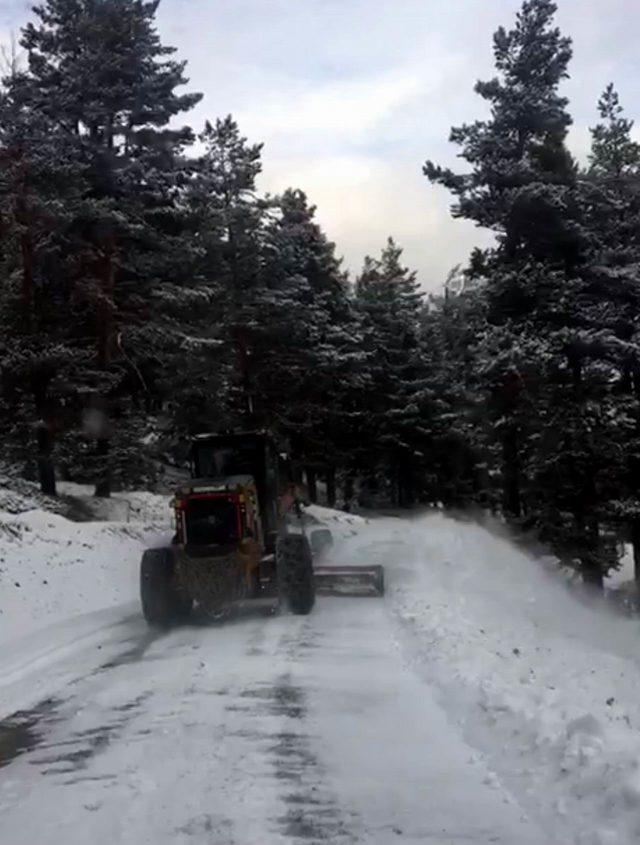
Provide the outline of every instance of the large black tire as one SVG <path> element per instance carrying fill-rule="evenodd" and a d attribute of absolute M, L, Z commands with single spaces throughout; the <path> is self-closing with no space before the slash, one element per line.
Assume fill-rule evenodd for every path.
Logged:
<path fill-rule="evenodd" d="M 148 624 L 155 627 L 166 628 L 178 623 L 186 621 L 190 613 L 192 602 L 181 595 L 175 587 L 174 576 L 174 559 L 171 550 L 167 548 L 147 550 L 143 553 L 140 572 L 140 589 L 143 614 Z"/>
<path fill-rule="evenodd" d="M 315 603 L 315 588 L 313 572 L 313 561 L 311 549 L 307 537 L 301 534 L 288 534 L 281 537 L 278 542 L 277 553 L 278 580 L 281 603 L 295 615 L 306 615 L 310 613 Z"/>

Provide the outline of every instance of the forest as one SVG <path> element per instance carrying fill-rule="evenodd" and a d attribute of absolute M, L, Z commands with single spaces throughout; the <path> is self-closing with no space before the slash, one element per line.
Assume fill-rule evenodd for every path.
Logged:
<path fill-rule="evenodd" d="M 186 64 L 160 39 L 155 20 L 159 0 L 43 0 L 6 57 L 0 99 L 0 415 L 3 469 L 39 481 L 43 492 L 55 496 L 57 478 L 95 484 L 98 497 L 125 485 L 158 489 L 185 460 L 190 436 L 198 432 L 269 428 L 281 438 L 304 477 L 311 497 L 344 507 L 478 507 L 535 536 L 597 589 L 618 564 L 623 543 L 633 544 L 640 574 L 640 150 L 614 84 L 595 93 L 589 160 L 577 162 L 566 144 L 572 118 L 561 88 L 570 71 L 573 43 L 556 26 L 553 0 L 530 0 L 494 37 L 495 78 L 475 83 L 480 112 L 489 116 L 451 129 L 450 140 L 459 153 L 459 172 L 429 160 L 415 163 L 426 192 L 443 185 L 453 195 L 451 213 L 495 234 L 493 247 L 475 251 L 447 279 L 421 279 L 404 264 L 401 246 L 391 237 L 354 277 L 343 269 L 338 248 L 318 224 L 312 199 L 297 185 L 274 197 L 259 191 L 262 146 L 226 115 L 192 129 L 187 116 L 202 96 L 189 90 Z"/>

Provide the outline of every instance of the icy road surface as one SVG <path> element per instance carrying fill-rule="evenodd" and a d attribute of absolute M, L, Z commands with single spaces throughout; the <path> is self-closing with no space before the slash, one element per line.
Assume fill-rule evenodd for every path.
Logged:
<path fill-rule="evenodd" d="M 153 640 L 135 619 L 122 624 L 116 654 L 100 666 L 81 674 L 29 714 L 4 724 L 5 754 L 13 738 L 15 758 L 0 772 L 0 841 L 9 845 L 85 845 L 89 843 L 209 843 L 217 845 L 265 845 L 274 843 L 497 843 L 542 845 L 550 840 L 524 819 L 522 810 L 501 790 L 451 726 L 426 684 L 404 666 L 383 601 L 323 598 L 312 616 L 268 618 L 257 613 L 214 628 L 190 627 Z"/>
<path fill-rule="evenodd" d="M 160 636 L 146 630 L 135 599 L 139 554 L 146 535 L 134 526 L 100 523 L 77 525 L 43 512 L 0 518 L 0 611 L 0 844 L 5 845 L 171 845 L 392 844 L 627 845 L 640 841 L 640 668 L 638 623 L 578 602 L 559 574 L 484 527 L 433 514 L 413 520 L 364 520 L 314 509 L 339 537 L 333 555 L 343 563 L 385 564 L 388 587 L 385 599 L 321 598 L 310 617 L 272 616 L 254 609 L 223 625 L 194 625 Z"/>

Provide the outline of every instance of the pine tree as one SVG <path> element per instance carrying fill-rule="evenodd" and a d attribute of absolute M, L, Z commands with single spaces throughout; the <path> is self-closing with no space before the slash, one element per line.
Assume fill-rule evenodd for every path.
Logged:
<path fill-rule="evenodd" d="M 632 140 L 631 133 L 635 122 L 623 116 L 624 112 L 619 100 L 619 95 L 611 82 L 603 93 L 598 103 L 598 109 L 602 122 L 591 129 L 592 142 L 589 160 L 591 173 L 597 177 L 604 177 L 608 180 L 637 175 L 640 157 L 640 145 Z"/>
<path fill-rule="evenodd" d="M 497 246 L 484 255 L 488 328 L 477 349 L 479 370 L 484 383 L 488 455 L 498 450 L 504 512 L 553 534 L 554 545 L 565 554 L 572 545 L 586 580 L 599 585 L 610 562 L 599 538 L 605 498 L 602 481 L 606 453 L 597 451 L 590 433 L 603 426 L 607 416 L 606 368 L 600 362 L 589 322 L 598 309 L 589 292 L 588 276 L 597 236 L 590 209 L 594 201 L 593 186 L 583 181 L 564 143 L 571 120 L 558 87 L 567 75 L 572 43 L 552 24 L 557 5 L 549 0 L 526 0 L 511 31 L 500 28 L 494 36 L 494 55 L 499 77 L 476 85 L 476 91 L 491 105 L 491 118 L 452 130 L 451 139 L 462 147 L 461 155 L 472 167 L 471 173 L 459 175 L 426 162 L 425 175 L 452 190 L 457 200 L 453 213 L 496 232 Z M 559 486 L 554 474 L 563 465 L 563 484 Z"/>
<path fill-rule="evenodd" d="M 257 409 L 289 439 L 295 458 L 305 466 L 312 500 L 316 497 L 315 480 L 318 472 L 325 476 L 330 501 L 334 500 L 336 470 L 347 458 L 354 430 L 354 391 L 358 389 L 358 369 L 357 324 L 348 300 L 347 279 L 335 254 L 335 245 L 328 240 L 315 219 L 315 209 L 302 191 L 290 189 L 274 200 L 274 213 L 265 230 L 264 259 L 256 322 L 252 334 L 253 355 L 257 376 Z"/>
<path fill-rule="evenodd" d="M 81 247 L 73 230 L 73 220 L 82 204 L 82 197 L 87 185 L 86 174 L 77 145 L 60 139 L 48 118 L 21 101 L 15 94 L 16 71 L 5 80 L 0 99 L 0 192 L 2 285 L 0 289 L 0 314 L 3 342 L 1 350 L 2 391 L 0 409 L 4 422 L 6 455 L 14 460 L 37 468 L 43 492 L 53 496 L 56 490 L 53 460 L 54 443 L 64 423 L 67 382 L 88 363 L 77 349 L 73 337 L 74 305 L 68 280 L 74 272 L 74 255 Z"/>
<path fill-rule="evenodd" d="M 45 120 L 53 138 L 72 151 L 86 181 L 67 228 L 77 240 L 68 296 L 75 304 L 74 330 L 77 347 L 93 357 L 93 369 L 74 392 L 107 397 L 120 406 L 124 420 L 143 415 L 161 400 L 156 387 L 169 349 L 183 333 L 164 307 L 173 290 L 190 287 L 195 256 L 185 223 L 185 209 L 180 198 L 191 171 L 182 154 L 194 138 L 190 129 L 171 129 L 168 122 L 200 100 L 200 94 L 177 94 L 175 89 L 185 84 L 184 64 L 169 58 L 174 49 L 162 46 L 153 24 L 158 2 L 141 3 L 136 0 L 50 0 L 35 9 L 37 21 L 26 26 L 21 42 L 28 55 L 28 68 L 10 80 L 10 99 L 31 119 Z M 101 479 L 99 492 L 108 493 L 109 437 L 98 434 L 93 462 Z M 140 454 L 134 429 L 129 439 L 128 461 Z"/>
<path fill-rule="evenodd" d="M 216 286 L 219 296 L 217 311 L 219 322 L 218 336 L 223 356 L 218 363 L 225 371 L 226 416 L 237 425 L 253 425 L 255 421 L 255 395 L 257 388 L 249 337 L 256 320 L 256 299 L 260 282 L 264 221 L 270 204 L 257 194 L 256 181 L 261 171 L 261 144 L 250 144 L 241 134 L 236 122 L 229 116 L 212 124 L 208 122 L 199 138 L 205 150 L 199 162 L 196 178 L 190 187 L 190 201 L 200 218 L 199 240 L 201 245 L 201 275 Z"/>
<path fill-rule="evenodd" d="M 431 295 L 421 317 L 422 344 L 426 373 L 432 393 L 431 446 L 425 456 L 424 493 L 426 500 L 433 504 L 443 503 L 448 508 L 467 507 L 474 502 L 493 511 L 498 509 L 498 492 L 491 469 L 499 462 L 493 453 L 495 439 L 487 436 L 486 426 L 487 410 L 483 400 L 484 380 L 488 364 L 481 359 L 481 346 L 486 327 L 486 303 L 483 289 L 475 286 L 472 270 L 460 274 L 460 289 L 455 293 L 447 286 L 443 295 Z"/>
<path fill-rule="evenodd" d="M 515 27 L 508 32 L 501 27 L 494 36 L 494 57 L 499 76 L 488 82 L 478 82 L 475 91 L 491 105 L 491 119 L 452 129 L 451 140 L 462 147 L 461 157 L 473 167 L 469 174 L 455 174 L 428 161 L 423 169 L 430 181 L 444 185 L 458 198 L 452 213 L 495 231 L 499 245 L 485 256 L 489 277 L 487 294 L 489 321 L 503 326 L 513 320 L 525 321 L 545 291 L 537 282 L 536 261 L 565 264 L 575 257 L 575 238 L 568 205 L 572 203 L 570 188 L 577 172 L 563 143 L 571 120 L 566 111 L 566 99 L 558 95 L 558 86 L 566 75 L 572 45 L 552 24 L 557 5 L 549 0 L 528 0 L 517 15 Z M 518 392 L 511 389 L 518 381 L 518 371 L 505 371 L 497 380 L 492 376 L 491 393 L 502 393 L 507 412 L 500 429 L 506 512 L 518 517 L 521 512 L 521 474 L 519 453 L 525 435 L 516 419 Z M 518 327 L 514 327 L 512 343 L 517 344 Z"/>
<path fill-rule="evenodd" d="M 551 0 L 526 0 L 517 16 L 514 28 L 508 31 L 501 27 L 494 35 L 494 60 L 499 76 L 487 82 L 478 82 L 474 90 L 490 105 L 491 119 L 452 129 L 450 140 L 461 147 L 461 157 L 471 165 L 471 173 L 457 174 L 428 161 L 423 168 L 430 181 L 444 185 L 457 197 L 452 215 L 470 220 L 495 232 L 503 258 L 514 261 L 519 255 L 547 260 L 552 259 L 571 264 L 581 241 L 573 226 L 571 185 L 575 182 L 576 167 L 564 144 L 571 119 L 566 109 L 567 99 L 558 93 L 559 83 L 568 76 L 568 65 L 572 54 L 571 41 L 552 25 L 557 5 Z"/>
<path fill-rule="evenodd" d="M 367 402 L 367 440 L 373 448 L 372 460 L 394 481 L 394 499 L 401 504 L 411 504 L 417 484 L 418 469 L 428 435 L 426 417 L 431 395 L 424 371 L 423 351 L 421 347 L 420 318 L 423 298 L 415 274 L 401 264 L 402 251 L 390 237 L 379 259 L 366 258 L 362 272 L 356 282 L 356 306 L 363 318 L 365 348 L 368 352 L 368 366 L 372 381 L 372 389 Z"/>
<path fill-rule="evenodd" d="M 611 410 L 606 442 L 617 448 L 617 461 L 610 461 L 607 468 L 612 488 L 609 509 L 611 518 L 628 525 L 634 548 L 636 579 L 640 581 L 640 362 L 640 289 L 638 281 L 640 270 L 640 195 L 636 186 L 640 169 L 640 147 L 632 138 L 633 121 L 626 118 L 614 85 L 609 84 L 597 104 L 601 120 L 591 131 L 592 141 L 588 177 L 595 187 L 595 197 L 590 206 L 592 228 L 596 233 L 593 260 L 588 277 L 590 298 L 588 313 L 592 347 L 597 346 L 598 355 L 612 367 Z"/>

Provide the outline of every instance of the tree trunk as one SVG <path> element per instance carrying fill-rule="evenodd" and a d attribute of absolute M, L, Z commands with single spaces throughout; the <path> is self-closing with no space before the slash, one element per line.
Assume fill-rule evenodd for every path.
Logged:
<path fill-rule="evenodd" d="M 400 501 L 400 473 L 399 468 L 395 462 L 391 466 L 390 474 L 391 478 L 390 491 L 390 500 L 391 507 L 395 508 L 399 507 Z"/>
<path fill-rule="evenodd" d="M 292 480 L 295 484 L 300 485 L 303 483 L 303 472 L 300 463 L 296 460 L 294 455 L 291 466 L 291 470 Z"/>
<path fill-rule="evenodd" d="M 516 518 L 520 517 L 522 512 L 520 486 L 519 453 L 518 433 L 516 428 L 513 424 L 504 432 L 502 445 L 503 449 L 503 475 L 504 479 L 503 494 L 503 508 L 506 515 Z"/>
<path fill-rule="evenodd" d="M 97 440 L 96 454 L 100 460 L 100 466 L 98 479 L 95 487 L 94 496 L 98 498 L 109 498 L 111 494 L 111 474 L 108 459 L 109 461 L 110 442 L 108 438 Z"/>
<path fill-rule="evenodd" d="M 30 230 L 27 227 L 20 237 L 20 241 L 22 260 L 22 314 L 24 322 L 24 327 L 27 331 L 31 331 L 33 324 L 34 284 L 33 259 L 33 244 Z"/>
<path fill-rule="evenodd" d="M 600 545 L 598 520 L 593 516 L 588 515 L 591 503 L 591 490 L 588 489 L 589 499 L 582 506 L 582 510 L 576 514 L 576 522 L 581 539 L 582 553 L 580 557 L 582 578 L 585 585 L 600 592 L 604 591 L 604 577 L 599 556 Z"/>
<path fill-rule="evenodd" d="M 100 366 L 104 368 L 110 363 L 114 346 L 113 314 L 114 310 L 115 276 L 114 258 L 115 252 L 115 235 L 110 235 L 105 238 L 100 274 L 101 295 L 98 307 L 98 359 Z"/>
<path fill-rule="evenodd" d="M 335 507 L 336 501 L 336 472 L 334 467 L 330 467 L 327 471 L 326 476 L 326 488 L 327 506 L 331 508 Z"/>
<path fill-rule="evenodd" d="M 583 562 L 582 570 L 582 576 L 584 584 L 600 592 L 604 591 L 604 578 L 601 569 L 589 560 L 588 562 Z"/>
<path fill-rule="evenodd" d="M 352 470 L 348 470 L 346 474 L 344 486 L 344 509 L 347 513 L 351 511 L 355 488 L 355 472 Z"/>
<path fill-rule="evenodd" d="M 640 520 L 635 520 L 631 525 L 631 539 L 633 551 L 634 569 L 634 576 L 636 583 L 640 589 Z"/>
<path fill-rule="evenodd" d="M 36 427 L 37 461 L 39 480 L 42 493 L 51 496 L 57 495 L 54 465 L 53 461 L 54 435 L 54 423 L 55 417 L 52 400 L 48 396 L 48 387 L 52 374 L 36 369 L 31 373 L 30 384 L 36 413 L 38 420 Z"/>
<path fill-rule="evenodd" d="M 41 420 L 36 427 L 37 451 L 37 460 L 39 480 L 41 492 L 46 495 L 55 497 L 57 494 L 55 472 L 52 456 L 53 446 L 53 437 L 51 429 L 45 420 Z"/>
<path fill-rule="evenodd" d="M 305 471 L 307 485 L 309 498 L 313 504 L 317 504 L 317 475 L 315 469 L 307 467 Z"/>
<path fill-rule="evenodd" d="M 406 460 L 402 459 L 398 465 L 398 503 L 400 507 L 409 509 L 413 506 L 414 500 L 411 468 L 407 464 Z"/>
<path fill-rule="evenodd" d="M 115 305 L 115 250 L 116 240 L 114 232 L 109 232 L 103 238 L 100 277 L 101 296 L 98 306 L 98 333 L 97 331 L 99 365 L 103 368 L 107 368 L 111 362 L 116 342 L 116 336 L 114 319 Z M 110 443 L 107 429 L 106 412 L 104 419 L 105 431 L 103 435 L 98 437 L 96 441 L 96 453 L 99 467 L 94 496 L 102 498 L 109 498 L 111 494 L 111 474 L 109 464 Z"/>
<path fill-rule="evenodd" d="M 20 228 L 19 240 L 22 264 L 21 305 L 23 324 L 26 331 L 31 331 L 33 327 L 34 285 L 34 251 L 32 231 L 32 221 L 28 205 L 27 194 L 27 167 L 24 161 L 22 149 L 15 154 L 18 161 L 18 174 L 14 207 L 14 217 Z"/>

